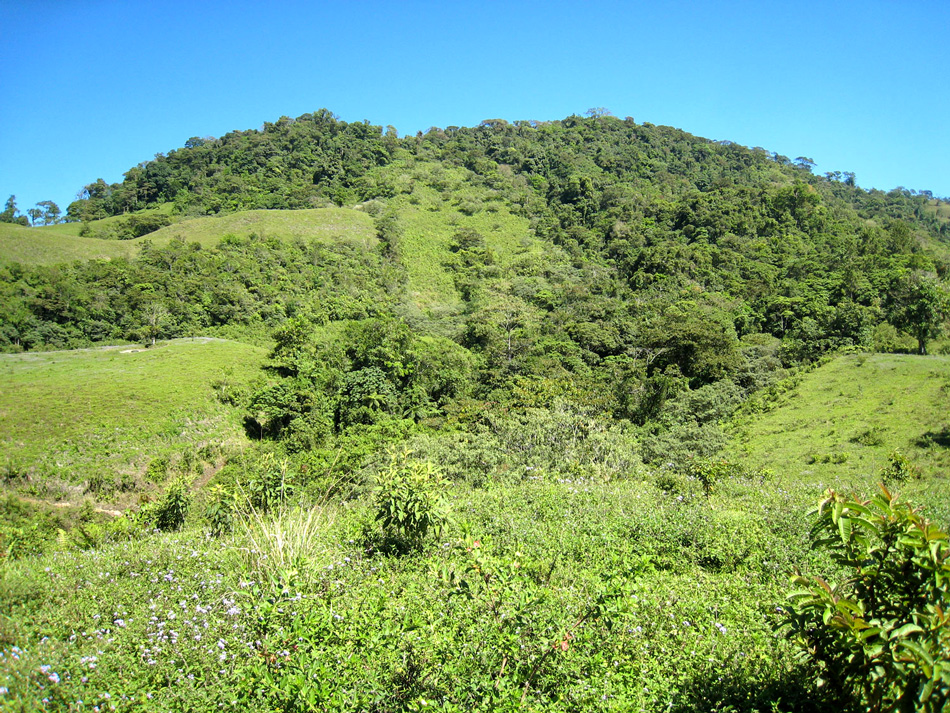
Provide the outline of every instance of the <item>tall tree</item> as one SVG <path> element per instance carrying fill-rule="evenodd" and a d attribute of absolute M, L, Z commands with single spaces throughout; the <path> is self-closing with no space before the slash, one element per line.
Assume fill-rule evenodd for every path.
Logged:
<path fill-rule="evenodd" d="M 941 334 L 950 309 L 950 301 L 944 287 L 932 276 L 920 273 L 912 273 L 898 279 L 892 287 L 889 299 L 888 319 L 894 326 L 911 334 L 918 341 L 918 354 L 927 354 L 927 343 Z"/>
<path fill-rule="evenodd" d="M 53 225 L 59 222 L 59 217 L 61 214 L 61 210 L 57 204 L 50 200 L 45 200 L 37 203 L 37 207 L 41 209 L 43 224 L 46 225 Z"/>
<path fill-rule="evenodd" d="M 15 219 L 17 211 L 16 202 L 16 195 L 10 195 L 5 204 L 4 209 L 0 214 L 0 222 L 13 223 Z"/>

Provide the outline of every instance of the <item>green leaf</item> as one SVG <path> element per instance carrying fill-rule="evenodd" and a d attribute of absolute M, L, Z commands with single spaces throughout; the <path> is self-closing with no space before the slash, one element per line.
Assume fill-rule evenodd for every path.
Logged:
<path fill-rule="evenodd" d="M 851 537 L 852 527 L 850 518 L 844 517 L 838 518 L 838 527 L 842 542 L 846 544 L 848 543 Z"/>
<path fill-rule="evenodd" d="M 913 633 L 920 633 L 924 632 L 924 629 L 916 624 L 912 623 L 908 623 L 891 632 L 889 638 L 892 639 L 905 637 Z"/>

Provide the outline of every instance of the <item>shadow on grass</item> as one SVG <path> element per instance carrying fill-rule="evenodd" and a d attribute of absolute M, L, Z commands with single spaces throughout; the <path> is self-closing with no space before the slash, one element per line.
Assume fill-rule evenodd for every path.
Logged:
<path fill-rule="evenodd" d="M 690 679 L 683 688 L 679 700 L 673 703 L 669 710 L 678 713 L 697 711 L 793 713 L 815 713 L 831 710 L 841 713 L 854 710 L 847 701 L 833 700 L 821 695 L 815 685 L 814 679 L 806 669 L 799 667 L 789 671 L 777 672 L 758 671 L 759 675 L 745 676 L 724 670 L 706 670 Z"/>
<path fill-rule="evenodd" d="M 946 426 L 939 431 L 929 431 L 925 433 L 916 440 L 915 445 L 921 448 L 928 448 L 932 446 L 938 446 L 944 448 L 950 448 L 950 426 Z"/>

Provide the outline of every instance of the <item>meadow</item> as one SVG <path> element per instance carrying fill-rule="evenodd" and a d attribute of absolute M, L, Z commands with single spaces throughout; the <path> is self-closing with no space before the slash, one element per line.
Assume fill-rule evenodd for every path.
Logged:
<path fill-rule="evenodd" d="M 209 248 L 217 245 L 223 235 L 246 237 L 252 233 L 288 240 L 298 238 L 321 241 L 350 241 L 365 248 L 376 243 L 371 217 L 357 209 L 336 207 L 291 211 L 250 210 L 218 216 L 184 219 L 139 238 L 120 240 L 81 236 L 82 223 L 69 223 L 33 228 L 0 222 L 0 260 L 27 265 L 50 265 L 77 260 L 91 260 L 135 257 L 146 241 L 156 246 L 162 246 L 177 238 Z M 92 222 L 95 230 L 104 230 L 122 218 L 112 217 Z"/>
<path fill-rule="evenodd" d="M 194 460 L 199 452 L 206 461 L 215 462 L 229 449 L 246 440 L 239 418 L 217 398 L 212 384 L 252 378 L 265 355 L 265 350 L 240 343 L 207 338 L 174 340 L 149 349 L 134 344 L 73 351 L 0 355 L 0 455 L 5 482 L 28 495 L 54 501 L 80 501 L 84 493 L 104 499 L 115 499 L 117 487 L 126 492 L 130 501 L 134 491 L 148 490 L 148 479 L 164 483 L 165 471 L 148 473 L 149 465 Z"/>

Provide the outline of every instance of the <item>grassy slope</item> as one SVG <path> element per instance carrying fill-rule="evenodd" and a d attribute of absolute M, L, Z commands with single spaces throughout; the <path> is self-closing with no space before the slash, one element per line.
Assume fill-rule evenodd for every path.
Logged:
<path fill-rule="evenodd" d="M 234 411 L 215 400 L 210 382 L 224 376 L 245 380 L 255 373 L 266 351 L 240 343 L 203 339 L 173 341 L 145 351 L 132 346 L 73 351 L 0 355 L 0 465 L 10 472 L 33 473 L 58 480 L 77 484 L 97 474 L 139 473 L 153 456 L 175 454 L 187 449 L 244 438 Z"/>
<path fill-rule="evenodd" d="M 771 468 L 785 482 L 813 483 L 817 492 L 823 484 L 870 494 L 892 452 L 899 449 L 921 469 L 922 481 L 905 483 L 901 489 L 910 495 L 918 490 L 920 500 L 934 502 L 937 493 L 945 490 L 950 466 L 950 358 L 943 356 L 923 356 L 877 354 L 842 356 L 805 375 L 798 386 L 782 395 L 768 412 L 745 418 L 736 428 L 736 436 L 727 453 L 727 458 L 748 460 L 752 466 Z"/>
<path fill-rule="evenodd" d="M 74 224 L 67 226 L 51 226 L 47 228 L 28 228 L 11 224 L 0 223 L 0 260 L 25 264 L 50 264 L 91 259 L 109 259 L 117 257 L 130 257 L 137 252 L 137 241 L 117 241 L 78 237 L 62 229 L 66 227 L 73 228 Z"/>
<path fill-rule="evenodd" d="M 461 299 L 454 285 L 452 274 L 445 264 L 452 238 L 461 228 L 469 228 L 481 234 L 501 265 L 509 263 L 519 250 L 531 245 L 532 239 L 527 219 L 513 215 L 501 202 L 492 202 L 471 215 L 464 214 L 457 206 L 441 199 L 437 192 L 429 188 L 417 188 L 410 199 L 399 203 L 398 212 L 403 229 L 401 256 L 408 271 L 408 290 L 410 302 L 423 309 L 459 306 Z"/>
<path fill-rule="evenodd" d="M 218 217 L 206 217 L 181 221 L 138 239 L 121 241 L 78 237 L 79 225 L 75 223 L 39 228 L 30 228 L 9 224 L 0 224 L 0 260 L 30 264 L 50 264 L 88 259 L 104 259 L 135 256 L 144 241 L 149 240 L 156 245 L 164 245 L 176 237 L 208 247 L 214 246 L 226 234 L 245 236 L 253 232 L 288 239 L 301 237 L 329 241 L 343 238 L 360 242 L 368 246 L 375 244 L 372 217 L 353 209 L 323 208 L 297 211 L 246 211 Z M 103 222 L 118 220 L 113 218 Z"/>

